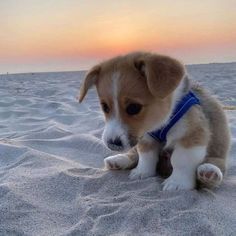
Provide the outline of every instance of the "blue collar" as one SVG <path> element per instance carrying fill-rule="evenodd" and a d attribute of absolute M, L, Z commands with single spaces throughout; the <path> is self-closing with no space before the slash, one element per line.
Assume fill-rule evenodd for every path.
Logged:
<path fill-rule="evenodd" d="M 152 137 L 160 142 L 166 142 L 166 137 L 168 132 L 178 121 L 189 109 L 192 106 L 200 103 L 199 99 L 195 96 L 193 92 L 190 91 L 178 102 L 168 122 L 163 126 L 161 128 L 148 133 Z"/>

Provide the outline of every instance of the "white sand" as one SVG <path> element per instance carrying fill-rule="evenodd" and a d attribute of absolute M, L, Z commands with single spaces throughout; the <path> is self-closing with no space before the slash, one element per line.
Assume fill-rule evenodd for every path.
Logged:
<path fill-rule="evenodd" d="M 161 191 L 161 179 L 157 177 L 136 181 L 128 180 L 128 171 L 106 172 L 102 170 L 104 158 L 112 153 L 105 148 L 100 139 L 104 124 L 95 91 L 91 91 L 83 104 L 79 105 L 75 99 L 84 72 L 70 73 L 53 73 L 10 75 L 0 75 L 0 208 L 0 235 L 133 235 L 236 235 L 236 110 L 227 111 L 233 136 L 233 143 L 230 158 L 230 164 L 228 174 L 222 186 L 213 192 L 185 191 L 165 192 Z M 218 64 L 190 66 L 189 71 L 196 79 L 201 81 L 227 105 L 236 106 L 236 64 Z"/>

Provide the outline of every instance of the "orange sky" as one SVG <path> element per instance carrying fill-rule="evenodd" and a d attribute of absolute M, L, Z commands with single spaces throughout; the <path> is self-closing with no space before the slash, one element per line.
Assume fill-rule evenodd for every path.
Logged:
<path fill-rule="evenodd" d="M 38 71 L 55 71 L 87 69 L 96 62 L 108 57 L 135 50 L 149 50 L 174 56 L 178 58 L 187 64 L 196 63 L 219 62 L 236 61 L 236 0 L 206 0 L 202 1 L 180 0 L 176 1 L 170 0 L 163 1 L 159 0 L 122 0 L 116 1 L 98 0 L 0 0 L 0 73 L 7 73 Z"/>

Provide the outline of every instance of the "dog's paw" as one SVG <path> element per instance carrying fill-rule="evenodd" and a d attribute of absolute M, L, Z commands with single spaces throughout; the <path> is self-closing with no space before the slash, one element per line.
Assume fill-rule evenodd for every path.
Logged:
<path fill-rule="evenodd" d="M 125 169 L 129 168 L 132 163 L 132 161 L 126 156 L 128 155 L 123 154 L 119 154 L 117 155 L 111 156 L 104 159 L 105 169 L 112 170 L 118 170 Z"/>
<path fill-rule="evenodd" d="M 200 182 L 214 186 L 216 186 L 220 185 L 223 179 L 223 175 L 220 169 L 216 166 L 212 164 L 208 163 L 203 163 L 205 164 L 200 165 L 197 170 L 197 177 Z"/>
<path fill-rule="evenodd" d="M 152 177 L 156 175 L 156 172 L 153 173 L 152 171 L 146 171 L 139 169 L 141 168 L 135 167 L 137 168 L 132 169 L 130 173 L 129 177 L 131 180 L 140 179 L 144 179 L 150 177 Z"/>
<path fill-rule="evenodd" d="M 164 191 L 179 190 L 190 190 L 195 188 L 196 182 L 194 178 L 192 177 L 183 176 L 179 175 L 171 175 L 170 177 L 165 180 L 162 184 L 164 185 L 163 188 Z"/>

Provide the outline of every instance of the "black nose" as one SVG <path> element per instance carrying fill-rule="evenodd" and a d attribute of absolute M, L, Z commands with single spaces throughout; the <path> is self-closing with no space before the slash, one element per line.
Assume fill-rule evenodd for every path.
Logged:
<path fill-rule="evenodd" d="M 121 148 L 123 147 L 122 140 L 121 142 L 120 138 L 117 138 L 113 139 L 109 139 L 108 142 L 108 147 L 112 149 Z"/>
<path fill-rule="evenodd" d="M 122 146 L 122 142 L 121 142 L 120 138 L 115 138 L 114 140 L 112 139 L 108 140 L 108 144 L 119 146 Z"/>

